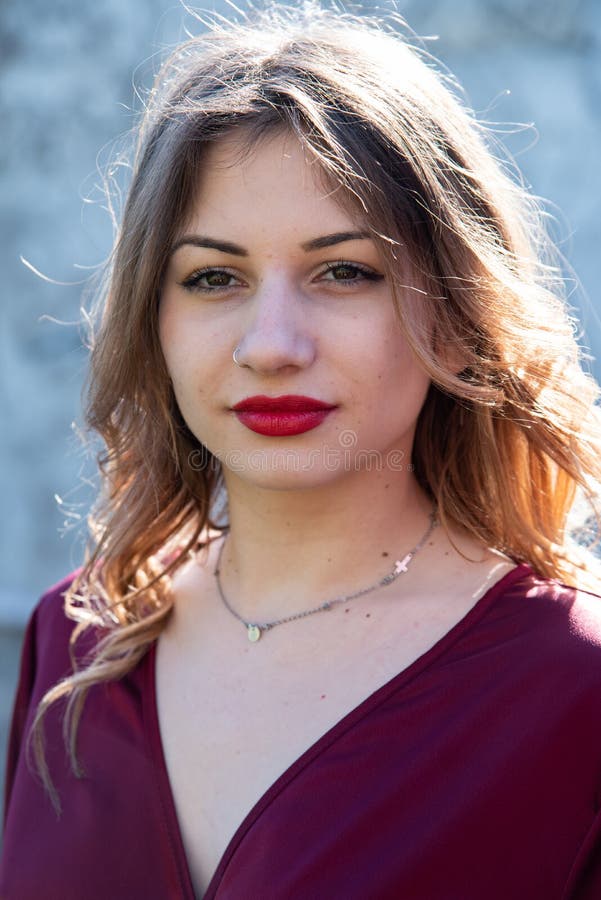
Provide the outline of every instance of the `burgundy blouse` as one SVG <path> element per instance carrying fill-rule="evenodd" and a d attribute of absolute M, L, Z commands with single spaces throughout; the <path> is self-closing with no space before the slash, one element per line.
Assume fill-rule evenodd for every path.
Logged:
<path fill-rule="evenodd" d="M 279 777 L 248 814 L 229 843 L 204 900 L 523 900 L 599 900 L 601 896 L 601 598 L 538 579 L 526 565 L 520 565 L 492 587 L 444 638 L 335 724 Z M 61 734 L 61 703 L 51 709 L 45 724 L 48 762 L 64 808 L 59 820 L 26 761 L 24 740 L 36 705 L 48 687 L 70 671 L 67 644 L 74 623 L 65 617 L 61 600 L 71 576 L 46 592 L 32 613 L 26 632 L 8 750 L 3 853 L 0 869 L 0 898 L 12 900 L 193 900 L 194 895 L 161 744 L 155 694 L 155 645 L 125 678 L 90 690 L 80 723 L 78 755 L 87 776 L 78 780 L 69 771 Z"/>

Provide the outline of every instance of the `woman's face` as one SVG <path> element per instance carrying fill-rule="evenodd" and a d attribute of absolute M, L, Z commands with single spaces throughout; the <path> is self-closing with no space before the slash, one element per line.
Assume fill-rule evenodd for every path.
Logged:
<path fill-rule="evenodd" d="M 229 137 L 217 142 L 208 152 L 192 213 L 174 246 L 164 281 L 159 314 L 160 340 L 180 411 L 197 440 L 223 462 L 225 478 L 240 478 L 264 487 L 310 487 L 375 468 L 408 472 L 415 425 L 430 382 L 409 350 L 396 321 L 390 285 L 384 275 L 384 261 L 360 222 L 349 216 L 318 180 L 315 165 L 294 136 L 282 133 L 264 139 L 241 164 L 235 155 L 240 145 Z M 329 410 L 321 413 L 278 411 L 241 415 L 231 409 L 246 398 L 259 396 L 270 398 L 294 395 L 321 401 Z M 237 366 L 231 357 L 237 347 Z M 200 464 L 198 454 L 189 464 Z"/>

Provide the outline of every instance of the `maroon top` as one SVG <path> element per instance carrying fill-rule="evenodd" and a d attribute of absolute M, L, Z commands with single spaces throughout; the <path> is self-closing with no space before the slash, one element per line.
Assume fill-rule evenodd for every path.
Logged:
<path fill-rule="evenodd" d="M 601 599 L 538 579 L 522 564 L 492 587 L 459 624 L 422 656 L 343 717 L 279 777 L 244 819 L 228 846 L 205 895 L 205 900 L 484 900 L 599 900 L 601 893 Z M 191 900 L 194 896 L 161 745 L 155 695 L 155 644 L 125 679 L 91 689 L 81 719 L 78 750 L 87 778 L 75 779 L 66 763 L 59 723 L 64 704 L 52 708 L 46 721 L 48 761 L 64 807 L 60 822 L 26 764 L 23 739 L 35 706 L 47 688 L 70 670 L 66 641 L 74 624 L 63 614 L 62 599 L 69 577 L 42 596 L 27 626 L 8 751 L 4 845 L 0 876 L 1 900 Z"/>

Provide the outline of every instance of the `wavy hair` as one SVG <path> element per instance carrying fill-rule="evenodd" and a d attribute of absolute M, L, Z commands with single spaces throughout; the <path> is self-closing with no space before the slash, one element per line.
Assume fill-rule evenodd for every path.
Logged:
<path fill-rule="evenodd" d="M 228 528 L 216 521 L 215 504 L 225 499 L 220 462 L 191 434 L 178 409 L 158 339 L 158 309 L 169 249 L 189 212 L 208 145 L 237 128 L 247 152 L 276 130 L 290 130 L 313 157 L 326 184 L 338 187 L 337 198 L 363 220 L 381 251 L 396 301 L 398 326 L 432 383 L 417 424 L 412 461 L 419 484 L 437 504 L 442 527 L 452 526 L 519 561 L 528 562 L 541 576 L 579 585 L 592 573 L 592 559 L 570 539 L 569 515 L 578 494 L 586 500 L 597 529 L 601 450 L 597 384 L 584 368 L 557 261 L 545 232 L 543 213 L 463 101 L 451 80 L 398 31 L 395 16 L 386 21 L 304 6 L 299 12 L 273 7 L 233 24 L 217 21 L 178 48 L 161 69 L 138 128 L 131 183 L 106 278 L 97 298 L 84 414 L 87 428 L 102 437 L 101 493 L 89 517 L 90 535 L 84 564 L 65 596 L 65 613 L 77 622 L 71 641 L 73 672 L 51 688 L 40 701 L 30 734 L 38 771 L 57 811 L 61 808 L 44 756 L 43 719 L 50 704 L 67 697 L 62 731 L 74 773 L 82 776 L 76 753 L 77 727 L 88 690 L 103 681 L 121 678 L 136 665 L 164 628 L 174 605 L 170 578 L 195 549 L 204 530 Z M 74 659 L 75 640 L 86 628 L 97 628 L 98 642 L 84 665 Z M 406 258 L 419 276 L 420 289 L 407 289 Z M 191 464 L 201 449 L 203 465 Z"/>

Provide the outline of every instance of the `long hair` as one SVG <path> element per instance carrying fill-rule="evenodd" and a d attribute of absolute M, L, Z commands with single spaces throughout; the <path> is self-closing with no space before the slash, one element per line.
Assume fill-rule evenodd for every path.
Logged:
<path fill-rule="evenodd" d="M 87 385 L 86 425 L 103 439 L 105 449 L 98 459 L 103 489 L 89 518 L 90 538 L 83 567 L 65 596 L 65 614 L 77 621 L 72 646 L 83 629 L 97 628 L 99 642 L 84 666 L 72 656 L 74 672 L 51 688 L 39 703 L 31 732 L 36 764 L 57 811 L 61 808 L 45 760 L 42 721 L 50 704 L 68 698 L 62 730 L 74 773 L 82 775 L 76 755 L 77 726 L 88 690 L 103 681 L 120 678 L 136 665 L 166 625 L 173 607 L 171 577 L 193 551 L 204 529 L 228 527 L 213 520 L 215 505 L 225 489 L 220 464 L 189 430 L 176 403 L 158 338 L 158 305 L 170 247 L 188 214 L 208 146 L 236 128 L 248 152 L 275 130 L 287 129 L 299 139 L 342 204 L 361 216 L 381 251 L 396 302 L 398 326 L 432 383 L 416 429 L 412 458 L 416 479 L 437 505 L 442 527 L 454 527 L 519 561 L 527 561 L 540 576 L 577 584 L 590 573 L 590 561 L 569 539 L 568 518 L 577 494 L 585 498 L 598 522 L 596 494 L 601 476 L 601 444 L 596 383 L 585 370 L 540 208 L 493 149 L 487 133 L 427 55 L 402 37 L 393 23 L 306 7 L 299 11 L 270 8 L 239 23 L 216 23 L 178 48 L 160 71 L 139 127 L 130 188 L 104 286 L 98 298 Z M 408 289 L 407 259 L 421 289 Z"/>

